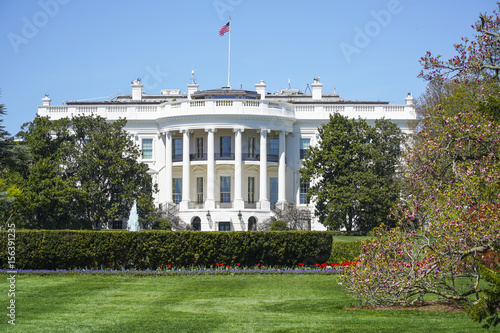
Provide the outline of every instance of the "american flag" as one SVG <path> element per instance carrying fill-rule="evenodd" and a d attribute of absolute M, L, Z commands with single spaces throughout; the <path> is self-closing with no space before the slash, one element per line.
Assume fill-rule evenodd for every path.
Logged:
<path fill-rule="evenodd" d="M 228 23 L 222 26 L 219 30 L 220 37 L 221 35 L 222 37 L 225 33 L 230 31 L 230 24 L 228 21 Z"/>

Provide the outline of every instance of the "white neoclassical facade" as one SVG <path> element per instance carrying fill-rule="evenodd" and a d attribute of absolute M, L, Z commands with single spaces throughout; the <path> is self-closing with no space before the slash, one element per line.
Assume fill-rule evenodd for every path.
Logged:
<path fill-rule="evenodd" d="M 140 79 L 132 82 L 132 94 L 118 96 L 108 101 L 69 101 L 64 105 L 53 106 L 47 94 L 38 108 L 38 115 L 57 119 L 79 115 L 99 115 L 111 121 L 125 117 L 128 122 L 125 128 L 142 151 L 141 161 L 148 164 L 154 182 L 158 185 L 159 191 L 156 196 L 156 204 L 170 215 L 177 215 L 185 222 L 202 231 L 233 230 L 248 230 L 274 215 L 275 211 L 289 205 L 312 210 L 305 197 L 309 184 L 301 180 L 299 169 L 310 145 L 314 145 L 318 139 L 318 127 L 329 120 L 330 114 L 337 113 L 356 118 L 361 117 L 371 123 L 376 119 L 384 117 L 396 123 L 404 132 L 408 132 L 407 122 L 415 117 L 413 98 L 410 93 L 402 104 L 393 104 L 377 101 L 351 101 L 342 99 L 338 94 L 323 94 L 322 84 L 317 77 L 304 93 L 296 89 L 284 89 L 275 93 L 267 93 L 265 81 L 255 84 L 255 91 L 226 88 L 201 91 L 195 81 L 187 85 L 187 93 L 182 94 L 180 89 L 162 89 L 160 95 L 145 94 Z M 323 226 L 312 217 L 311 230 L 324 230 Z"/>

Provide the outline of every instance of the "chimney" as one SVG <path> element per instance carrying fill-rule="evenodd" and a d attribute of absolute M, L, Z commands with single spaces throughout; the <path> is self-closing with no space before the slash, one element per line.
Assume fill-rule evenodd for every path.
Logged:
<path fill-rule="evenodd" d="M 187 85 L 188 89 L 188 99 L 191 99 L 191 95 L 195 92 L 199 90 L 198 89 L 199 85 L 195 83 L 191 83 Z"/>
<path fill-rule="evenodd" d="M 321 78 L 317 77 L 313 79 L 313 83 L 311 84 L 312 96 L 312 100 L 321 100 L 322 98 L 322 88 L 323 84 L 321 82 L 320 84 L 320 79 Z"/>
<path fill-rule="evenodd" d="M 412 93 L 408 93 L 408 95 L 405 99 L 405 103 L 406 105 L 410 105 L 414 104 L 414 98 L 412 97 Z"/>
<path fill-rule="evenodd" d="M 264 81 L 262 79 L 259 83 L 255 84 L 255 88 L 257 93 L 260 94 L 261 98 L 261 99 L 265 99 L 266 91 L 266 85 Z"/>
<path fill-rule="evenodd" d="M 135 101 L 141 101 L 142 99 L 142 90 L 143 86 L 141 83 L 141 79 L 139 78 L 136 80 L 131 82 L 132 90 L 132 100 Z"/>
<path fill-rule="evenodd" d="M 50 95 L 46 94 L 45 95 L 44 99 L 43 97 L 42 100 L 43 104 L 41 105 L 46 106 L 50 106 L 51 100 L 48 96 Z"/>
<path fill-rule="evenodd" d="M 191 95 L 197 91 L 199 86 L 195 81 L 195 77 L 194 75 L 195 71 L 193 69 L 191 73 L 192 74 L 191 79 L 191 83 L 190 83 L 187 85 L 188 89 L 188 99 L 191 99 Z"/>

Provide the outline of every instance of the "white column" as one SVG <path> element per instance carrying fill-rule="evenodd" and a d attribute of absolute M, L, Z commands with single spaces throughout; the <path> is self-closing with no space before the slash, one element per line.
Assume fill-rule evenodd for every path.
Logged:
<path fill-rule="evenodd" d="M 267 135 L 270 130 L 262 129 L 260 139 L 260 194 L 259 196 L 260 208 L 268 210 L 270 209 L 270 203 L 268 198 L 267 187 Z"/>
<path fill-rule="evenodd" d="M 180 209 L 183 210 L 188 209 L 189 204 L 190 200 L 190 151 L 189 130 L 181 130 L 183 133 L 183 158 L 182 181 L 182 200 L 180 205 Z"/>
<path fill-rule="evenodd" d="M 232 129 L 235 133 L 235 159 L 234 184 L 235 182 L 234 191 L 234 209 L 244 209 L 244 203 L 242 195 L 242 139 L 242 135 L 243 129 Z"/>
<path fill-rule="evenodd" d="M 285 157 L 286 159 L 285 150 L 285 140 L 286 136 L 284 131 L 280 131 L 279 136 L 279 158 L 278 181 L 278 203 L 282 204 L 286 203 L 286 164 Z"/>
<path fill-rule="evenodd" d="M 215 209 L 215 163 L 214 150 L 215 152 L 214 145 L 214 135 L 215 129 L 210 128 L 204 130 L 208 133 L 207 152 L 207 193 L 205 205 L 205 209 L 209 210 L 211 209 Z"/>
<path fill-rule="evenodd" d="M 172 179 L 172 133 L 167 131 L 165 135 L 166 139 L 165 138 L 166 150 L 166 155 L 165 159 L 166 163 L 165 165 L 166 171 L 165 170 L 166 176 L 166 202 L 169 203 L 173 203 L 172 186 L 173 188 Z"/>

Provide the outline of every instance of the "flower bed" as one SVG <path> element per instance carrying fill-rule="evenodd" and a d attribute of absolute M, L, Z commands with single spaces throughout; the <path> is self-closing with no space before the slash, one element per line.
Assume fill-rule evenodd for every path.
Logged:
<path fill-rule="evenodd" d="M 201 267 L 197 266 L 176 268 L 169 264 L 165 265 L 159 265 L 156 270 L 117 270 L 94 266 L 89 269 L 62 269 L 50 270 L 40 269 L 30 270 L 24 269 L 20 270 L 16 270 L 16 274 L 33 274 L 37 275 L 72 274 L 109 275 L 176 275 L 225 275 L 248 274 L 336 274 L 340 272 L 340 266 L 349 266 L 355 264 L 354 262 L 339 263 L 328 263 L 318 264 L 314 267 L 305 266 L 303 263 L 299 263 L 298 267 L 266 267 L 265 265 L 259 264 L 253 267 L 243 267 L 239 264 L 232 266 L 222 263 L 217 263 L 208 267 Z M 0 269 L 0 274 L 7 274 L 9 270 Z"/>

